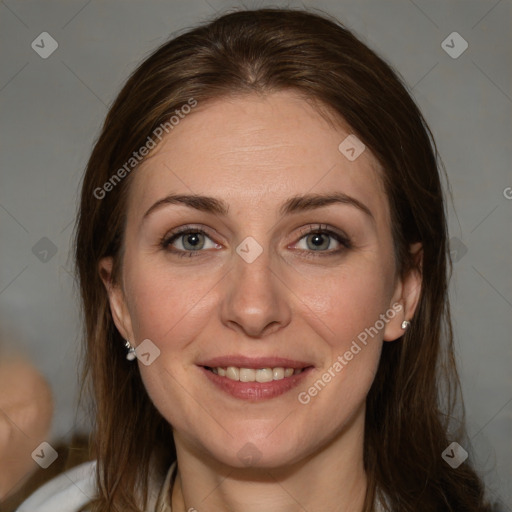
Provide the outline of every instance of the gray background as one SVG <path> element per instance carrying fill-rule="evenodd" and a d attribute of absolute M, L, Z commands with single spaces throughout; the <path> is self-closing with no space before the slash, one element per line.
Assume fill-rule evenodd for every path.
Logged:
<path fill-rule="evenodd" d="M 73 284 L 70 245 L 80 177 L 108 107 L 133 68 L 168 36 L 240 3 L 211 0 L 166 1 L 0 1 L 0 102 L 1 106 L 0 263 L 0 344 L 26 352 L 51 383 L 57 405 L 50 441 L 68 437 L 75 431 L 88 428 L 85 413 L 76 413 L 79 342 L 79 308 Z M 433 131 L 453 189 L 453 203 L 449 206 L 452 247 L 456 261 L 451 289 L 459 361 L 472 446 L 465 447 L 497 498 L 501 496 L 503 510 L 512 510 L 512 343 L 511 229 L 512 202 L 503 191 L 512 185 L 510 163 L 512 94 L 511 89 L 511 1 L 328 0 L 315 2 L 244 2 L 246 8 L 278 5 L 315 7 L 336 16 L 397 69 L 411 89 Z M 51 56 L 43 60 L 30 45 L 43 32 L 48 32 L 60 45 Z M 455 30 L 468 42 L 468 49 L 457 58 L 450 57 L 440 45 Z"/>

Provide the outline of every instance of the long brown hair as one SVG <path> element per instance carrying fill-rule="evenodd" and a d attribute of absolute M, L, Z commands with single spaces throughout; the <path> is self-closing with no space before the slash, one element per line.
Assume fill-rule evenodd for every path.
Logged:
<path fill-rule="evenodd" d="M 336 118 L 345 121 L 381 163 L 390 210 L 397 268 L 404 274 L 414 265 L 409 253 L 410 243 L 421 242 L 423 249 L 421 298 L 412 325 L 399 342 L 384 344 L 379 369 L 367 398 L 364 461 L 369 483 L 364 511 L 373 511 L 375 498 L 386 496 L 388 511 L 485 511 L 481 480 L 467 462 L 453 470 L 440 455 L 453 440 L 463 441 L 463 425 L 449 433 L 453 408 L 457 402 L 459 385 L 455 366 L 447 288 L 449 273 L 446 218 L 437 152 L 430 132 L 417 106 L 392 68 L 339 23 L 314 13 L 283 9 L 232 12 L 166 42 L 136 69 L 111 107 L 90 158 L 84 178 L 76 235 L 76 260 L 84 311 L 86 354 L 85 377 L 92 387 L 96 410 L 94 449 L 98 462 L 96 511 L 138 511 L 146 495 L 149 470 L 154 461 L 166 468 L 176 457 L 170 426 L 153 405 L 144 388 L 136 365 L 126 363 L 123 340 L 113 324 L 106 293 L 98 272 L 98 262 L 102 257 L 113 256 L 115 281 L 121 269 L 127 194 L 134 170 L 112 183 L 112 177 L 147 140 L 154 130 L 193 98 L 198 104 L 228 95 L 249 93 L 268 94 L 280 90 L 294 90 L 323 106 Z"/>

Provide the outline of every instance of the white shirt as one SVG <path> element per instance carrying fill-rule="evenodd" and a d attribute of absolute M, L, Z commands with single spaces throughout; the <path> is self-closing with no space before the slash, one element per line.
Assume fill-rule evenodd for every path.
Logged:
<path fill-rule="evenodd" d="M 96 493 L 96 461 L 84 463 L 65 472 L 43 485 L 21 504 L 16 512 L 78 512 L 92 500 Z M 172 463 L 164 479 L 154 480 L 150 483 L 149 496 L 149 504 L 146 512 L 171 512 L 170 503 L 170 492 L 177 463 Z"/>
<path fill-rule="evenodd" d="M 82 464 L 67 471 L 46 483 L 31 495 L 28 499 L 23 502 L 17 510 L 17 512 L 77 512 L 93 498 L 95 493 L 95 475 L 96 461 Z"/>

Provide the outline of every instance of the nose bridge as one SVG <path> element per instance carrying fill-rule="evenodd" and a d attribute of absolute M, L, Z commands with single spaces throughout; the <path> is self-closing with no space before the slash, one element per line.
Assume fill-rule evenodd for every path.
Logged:
<path fill-rule="evenodd" d="M 237 248 L 233 258 L 233 266 L 228 283 L 228 289 L 224 299 L 223 312 L 223 321 L 232 326 L 236 326 L 250 336 L 260 336 L 269 330 L 273 330 L 289 323 L 289 309 L 283 287 L 275 275 L 275 264 L 268 246 L 264 247 L 253 239 L 245 239 Z"/>
<path fill-rule="evenodd" d="M 234 258 L 234 274 L 237 287 L 245 297 L 257 299 L 259 297 L 263 298 L 267 296 L 272 299 L 273 277 L 271 259 L 268 248 L 262 249 L 259 255 L 251 254 L 255 249 L 251 247 L 249 242 L 249 250 L 246 255 L 251 257 L 247 259 L 239 254 L 248 248 L 242 244 L 237 248 L 237 257 Z"/>

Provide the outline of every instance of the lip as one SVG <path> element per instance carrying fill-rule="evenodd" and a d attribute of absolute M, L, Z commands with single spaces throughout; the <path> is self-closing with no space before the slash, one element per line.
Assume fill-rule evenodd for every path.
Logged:
<path fill-rule="evenodd" d="M 250 357 L 238 355 L 229 355 L 216 357 L 197 363 L 198 366 L 214 368 L 217 367 L 224 367 L 233 366 L 241 368 L 247 368 L 256 369 L 281 367 L 299 369 L 313 366 L 311 363 L 278 357 Z"/>
<path fill-rule="evenodd" d="M 215 374 L 204 366 L 209 366 L 211 365 L 197 366 L 203 374 L 216 388 L 233 397 L 239 399 L 252 402 L 259 402 L 280 396 L 298 386 L 309 374 L 315 368 L 312 366 L 305 366 L 295 361 L 294 364 L 300 366 L 289 366 L 289 359 L 285 366 L 281 363 L 285 360 L 272 358 L 263 360 L 273 364 L 264 364 L 260 366 L 259 359 L 257 364 L 253 358 L 249 366 L 240 365 L 241 367 L 250 368 L 260 368 L 282 366 L 293 368 L 304 368 L 302 372 L 298 374 L 278 380 L 263 383 L 257 382 L 245 382 L 237 381 Z M 213 367 L 225 365 L 217 363 L 213 358 L 210 362 L 214 362 Z M 238 364 L 226 365 L 229 366 L 238 366 Z M 276 360 L 281 362 L 275 365 Z"/>

